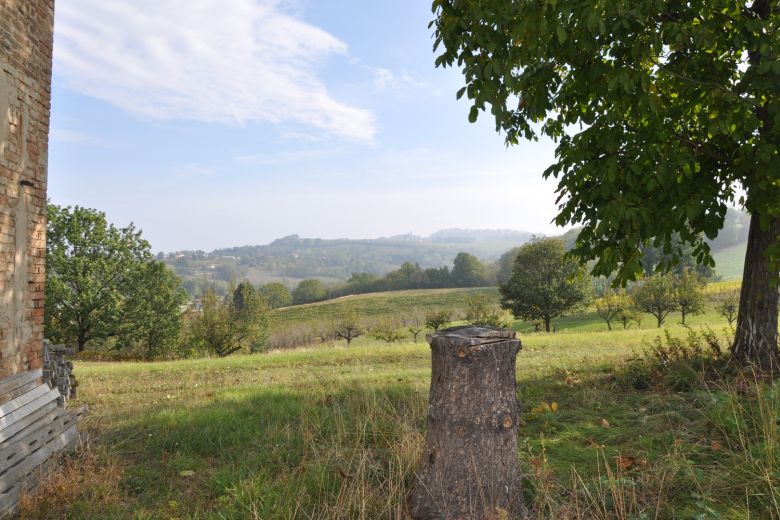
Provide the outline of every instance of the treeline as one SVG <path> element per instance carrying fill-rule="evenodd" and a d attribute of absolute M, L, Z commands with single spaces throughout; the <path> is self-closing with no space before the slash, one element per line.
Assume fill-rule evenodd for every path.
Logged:
<path fill-rule="evenodd" d="M 461 251 L 454 259 L 452 270 L 447 266 L 436 268 L 423 268 L 417 263 L 406 262 L 397 269 L 381 276 L 363 272 L 354 274 L 344 283 L 326 285 L 318 280 L 311 279 L 302 281 L 291 293 L 292 304 L 306 304 L 343 296 L 367 293 L 415 289 L 459 288 L 481 287 L 495 285 L 496 281 L 494 265 L 484 263 L 474 255 Z"/>

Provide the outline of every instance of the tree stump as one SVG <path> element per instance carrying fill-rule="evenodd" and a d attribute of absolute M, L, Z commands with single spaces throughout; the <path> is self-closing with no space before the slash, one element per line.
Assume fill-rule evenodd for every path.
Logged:
<path fill-rule="evenodd" d="M 515 391 L 515 360 L 521 345 L 513 330 L 479 327 L 457 327 L 440 331 L 428 337 L 432 352 L 432 375 L 427 418 L 428 430 L 422 464 L 418 470 L 409 500 L 412 515 L 415 520 L 474 520 L 479 519 L 490 520 L 523 518 L 525 514 L 517 452 L 518 404 Z"/>

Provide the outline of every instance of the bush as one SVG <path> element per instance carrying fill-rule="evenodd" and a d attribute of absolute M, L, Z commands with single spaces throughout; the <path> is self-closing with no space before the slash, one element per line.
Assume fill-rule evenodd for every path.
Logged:
<path fill-rule="evenodd" d="M 507 328 L 511 326 L 511 318 L 498 305 L 492 304 L 490 299 L 486 294 L 477 293 L 465 299 L 466 307 L 466 320 L 469 325 L 478 326 L 487 326 L 501 328 Z"/>

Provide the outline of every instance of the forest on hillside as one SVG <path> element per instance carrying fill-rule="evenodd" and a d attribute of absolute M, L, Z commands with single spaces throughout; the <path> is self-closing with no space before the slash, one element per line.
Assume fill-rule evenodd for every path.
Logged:
<path fill-rule="evenodd" d="M 510 250 L 525 243 L 535 235 L 527 231 L 504 230 L 473 230 L 451 229 L 436 232 L 427 237 L 420 237 L 412 234 L 373 239 L 334 239 L 304 238 L 294 235 L 278 239 L 266 245 L 241 246 L 219 249 L 209 252 L 199 250 L 158 253 L 158 259 L 164 260 L 182 279 L 185 288 L 192 295 L 200 294 L 208 285 L 224 289 L 233 281 L 246 280 L 256 284 L 280 282 L 292 289 L 303 280 L 312 278 L 331 284 L 347 281 L 357 273 L 365 273 L 378 277 L 385 276 L 406 263 L 417 265 L 422 269 L 437 269 L 451 265 L 457 254 L 463 252 L 476 256 L 487 265 L 489 272 L 496 272 L 500 267 L 499 258 Z M 721 267 L 716 265 L 716 273 L 729 279 L 737 277 L 741 270 L 749 222 L 749 216 L 742 211 L 729 210 L 724 228 L 710 244 Z M 576 239 L 578 231 L 575 227 L 560 236 L 570 248 Z"/>

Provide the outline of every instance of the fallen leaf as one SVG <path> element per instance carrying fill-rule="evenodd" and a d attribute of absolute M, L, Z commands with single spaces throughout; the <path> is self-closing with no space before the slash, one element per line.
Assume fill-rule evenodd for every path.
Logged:
<path fill-rule="evenodd" d="M 714 440 L 712 442 L 711 440 L 710 448 L 714 451 L 719 451 L 722 449 L 722 445 L 718 441 Z"/>
<path fill-rule="evenodd" d="M 601 426 L 604 428 L 610 428 L 610 422 L 603 418 L 601 421 Z"/>
<path fill-rule="evenodd" d="M 636 461 L 634 457 L 626 456 L 619 456 L 621 455 L 613 457 L 616 463 L 616 466 L 621 469 L 628 469 L 634 465 Z"/>
<path fill-rule="evenodd" d="M 179 472 L 179 475 L 182 477 L 190 477 L 195 475 L 195 471 L 191 470 L 183 470 Z"/>
<path fill-rule="evenodd" d="M 550 405 L 551 410 L 554 412 L 555 412 L 558 410 L 558 406 L 557 402 L 552 402 Z"/>

